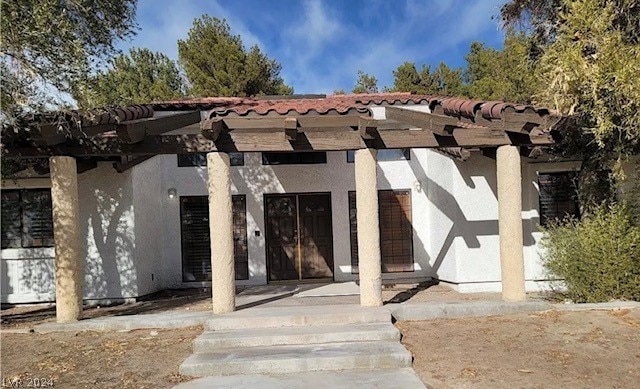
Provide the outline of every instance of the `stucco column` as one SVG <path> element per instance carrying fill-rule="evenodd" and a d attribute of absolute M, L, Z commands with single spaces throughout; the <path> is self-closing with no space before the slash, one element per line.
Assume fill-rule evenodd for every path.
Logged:
<path fill-rule="evenodd" d="M 235 308 L 235 284 L 234 253 L 231 188 L 230 163 L 229 155 L 225 153 L 213 152 L 207 154 L 210 232 L 212 275 L 212 290 L 213 312 L 217 314 L 232 312 Z"/>
<path fill-rule="evenodd" d="M 504 301 L 524 301 L 526 297 L 525 292 L 524 262 L 523 249 L 522 198 L 522 185 L 520 153 L 517 147 L 511 146 L 502 146 L 497 148 L 497 187 L 499 222 L 500 256 L 502 283 L 502 297 Z"/>
<path fill-rule="evenodd" d="M 50 157 L 51 191 L 55 248 L 56 300 L 56 318 L 58 323 L 65 323 L 77 321 L 81 318 L 82 306 L 83 262 L 80 251 L 79 202 L 76 161 L 73 157 L 59 156 Z"/>
<path fill-rule="evenodd" d="M 362 306 L 382 306 L 382 299 L 381 253 L 380 247 L 379 214 L 376 165 L 377 150 L 372 149 L 355 150 L 355 172 L 357 227 L 359 276 L 360 284 L 360 301 Z"/>

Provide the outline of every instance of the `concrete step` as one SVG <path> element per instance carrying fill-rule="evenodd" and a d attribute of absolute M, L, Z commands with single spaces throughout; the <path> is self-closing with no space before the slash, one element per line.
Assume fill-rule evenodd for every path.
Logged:
<path fill-rule="evenodd" d="M 207 377 L 198 379 L 178 385 L 173 389 L 234 389 L 238 388 L 249 389 L 278 389 L 282 388 L 295 389 L 323 389 L 327 388 L 336 389 L 370 388 L 389 389 L 424 389 L 425 386 L 414 371 L 410 368 L 402 368 L 398 369 L 389 369 L 311 372 L 283 375 L 244 375 Z"/>
<path fill-rule="evenodd" d="M 251 308 L 213 317 L 205 322 L 205 329 L 214 331 L 259 328 L 270 328 L 300 326 L 312 326 L 362 323 L 389 323 L 391 319 L 390 311 L 383 307 L 362 307 L 358 305 L 331 305 L 329 306 L 305 306 L 269 308 Z"/>
<path fill-rule="evenodd" d="M 381 369 L 410 367 L 412 360 L 411 354 L 397 341 L 368 341 L 366 342 L 353 342 L 318 344 L 302 345 L 270 346 L 220 350 L 219 352 L 197 353 L 187 358 L 180 367 L 180 374 L 192 376 L 255 374 L 289 374 L 312 371 L 364 369 Z"/>
<path fill-rule="evenodd" d="M 400 332 L 392 323 L 386 323 L 360 324 L 347 324 L 320 326 L 298 326 L 274 328 L 264 328 L 216 331 L 205 332 L 194 340 L 194 352 L 199 353 L 217 351 L 222 348 L 229 348 L 286 345 L 312 344 L 342 342 L 373 341 L 400 341 Z"/>

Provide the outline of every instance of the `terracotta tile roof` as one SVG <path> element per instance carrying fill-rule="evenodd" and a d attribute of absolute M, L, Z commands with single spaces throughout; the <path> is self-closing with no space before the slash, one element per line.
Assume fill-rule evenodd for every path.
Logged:
<path fill-rule="evenodd" d="M 428 96 L 414 95 L 407 93 L 382 93 L 380 94 L 334 95 L 317 98 L 288 98 L 278 99 L 256 98 L 210 97 L 179 100 L 152 104 L 156 110 L 189 109 L 203 109 L 212 110 L 212 116 L 284 115 L 289 114 L 305 115 L 310 113 L 327 114 L 367 113 L 370 105 L 417 104 L 426 103 Z"/>
<path fill-rule="evenodd" d="M 90 110 L 84 112 L 76 110 L 59 112 L 50 112 L 38 115 L 34 115 L 28 120 L 41 123 L 59 123 L 66 122 L 85 127 L 106 124 L 111 124 L 152 117 L 155 113 L 151 105 L 134 105 L 124 107 L 108 107 Z"/>
<path fill-rule="evenodd" d="M 432 111 L 440 105 L 445 115 L 459 117 L 474 118 L 479 109 L 485 119 L 500 119 L 505 108 L 511 108 L 517 112 L 523 112 L 528 109 L 542 116 L 552 113 L 547 109 L 527 105 L 508 103 L 497 101 L 482 101 L 466 99 L 404 93 L 380 93 L 371 94 L 331 95 L 319 98 L 288 98 L 278 99 L 256 98 L 220 97 L 208 97 L 187 99 L 153 103 L 150 105 L 156 110 L 211 110 L 211 117 L 230 116 L 257 116 L 293 114 L 297 115 L 318 114 L 332 114 L 367 113 L 370 106 L 429 104 Z"/>

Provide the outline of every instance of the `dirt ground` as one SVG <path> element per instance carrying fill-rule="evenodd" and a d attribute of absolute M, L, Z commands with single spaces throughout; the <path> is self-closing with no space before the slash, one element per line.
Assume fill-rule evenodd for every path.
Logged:
<path fill-rule="evenodd" d="M 442 319 L 423 321 L 406 321 L 397 323 L 403 335 L 403 342 L 414 356 L 414 367 L 424 382 L 435 388 L 636 388 L 640 385 L 640 309 L 612 311 L 551 312 L 478 318 Z"/>
<path fill-rule="evenodd" d="M 443 319 L 424 321 L 406 321 L 396 323 L 403 333 L 403 343 L 414 355 L 414 367 L 425 383 L 436 388 L 580 388 L 584 387 L 635 388 L 640 381 L 640 309 L 612 311 L 550 312 L 477 318 Z M 2 333 L 0 343 L 1 361 L 1 377 L 7 387 L 18 378 L 24 383 L 34 379 L 53 383 L 58 388 L 168 388 L 187 379 L 178 374 L 178 366 L 192 353 L 192 341 L 203 329 L 195 327 L 178 330 L 142 330 L 123 332 Z M 187 306 L 194 307 L 203 302 L 188 300 Z M 444 296 L 432 296 L 437 302 Z"/>
<path fill-rule="evenodd" d="M 35 387 L 37 382 L 39 387 L 74 388 L 169 388 L 188 379 L 178 374 L 178 367 L 192 352 L 192 341 L 203 329 L 195 327 L 178 330 L 140 330 L 128 332 L 103 332 L 54 333 L 44 334 L 30 333 L 22 334 L 2 333 L 1 338 L 1 371 L 4 387 Z"/>

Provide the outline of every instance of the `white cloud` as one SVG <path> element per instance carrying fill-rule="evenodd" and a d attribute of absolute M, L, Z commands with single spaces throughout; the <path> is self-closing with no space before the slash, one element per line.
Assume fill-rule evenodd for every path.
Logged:
<path fill-rule="evenodd" d="M 468 50 L 460 45 L 471 40 L 481 39 L 498 29 L 498 24 L 490 18 L 497 13 L 504 0 L 485 0 L 473 2 L 466 0 L 408 0 L 404 2 L 381 0 L 368 0 L 360 7 L 319 0 L 308 0 L 303 3 L 293 1 L 286 6 L 287 12 L 276 9 L 279 4 L 273 3 L 239 7 L 237 3 L 214 0 L 158 0 L 140 0 L 138 15 L 144 14 L 142 29 L 132 43 L 122 47 L 141 46 L 166 53 L 173 59 L 177 59 L 177 40 L 186 38 L 194 18 L 204 13 L 227 19 L 234 34 L 240 34 L 247 47 L 257 43 L 270 57 L 279 61 L 283 68 L 281 74 L 288 84 L 294 86 L 297 93 L 329 93 L 340 88 L 350 90 L 356 78 L 356 71 L 361 69 L 377 77 L 381 87 L 392 83 L 392 71 L 403 61 L 413 61 L 418 65 L 450 60 L 450 51 L 461 52 Z"/>
<path fill-rule="evenodd" d="M 216 0 L 203 1 L 147 0 L 140 0 L 138 7 L 138 18 L 141 29 L 138 34 L 132 41 L 122 45 L 122 48 L 134 47 L 145 47 L 155 51 L 159 51 L 164 53 L 174 60 L 178 60 L 178 52 L 177 41 L 186 39 L 194 19 L 205 13 L 221 19 L 226 19 L 230 26 L 233 34 L 240 34 L 245 45 L 250 47 L 256 44 L 262 48 L 264 47 L 260 39 L 248 29 L 240 16 L 231 13 Z M 141 14 L 148 17 L 141 19 Z"/>
<path fill-rule="evenodd" d="M 324 45 L 330 42 L 336 36 L 340 33 L 341 27 L 337 20 L 334 16 L 329 15 L 322 2 L 318 0 L 311 0 L 304 3 L 305 13 L 303 22 L 293 29 L 292 35 L 303 44 L 307 45 L 311 51 L 318 50 Z"/>

